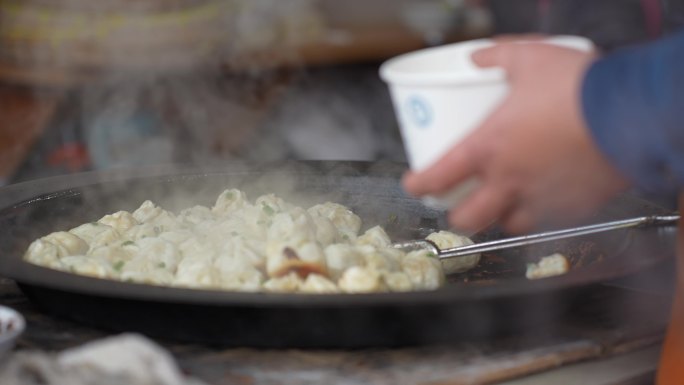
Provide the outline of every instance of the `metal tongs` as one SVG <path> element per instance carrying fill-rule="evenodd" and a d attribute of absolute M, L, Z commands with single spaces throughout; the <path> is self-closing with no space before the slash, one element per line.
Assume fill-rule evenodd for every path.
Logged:
<path fill-rule="evenodd" d="M 427 249 L 439 259 L 445 259 L 461 257 L 486 252 L 506 249 L 557 240 L 621 229 L 666 225 L 674 224 L 679 221 L 680 216 L 676 214 L 670 215 L 657 215 L 640 217 L 559 230 L 497 240 L 442 250 L 433 242 L 428 240 L 415 240 L 392 244 L 394 248 L 410 250 Z"/>

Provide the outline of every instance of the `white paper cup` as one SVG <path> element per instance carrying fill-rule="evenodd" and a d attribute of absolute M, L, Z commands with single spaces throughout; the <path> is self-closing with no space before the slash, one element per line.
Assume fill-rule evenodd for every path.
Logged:
<path fill-rule="evenodd" d="M 416 51 L 389 60 L 380 67 L 380 77 L 388 83 L 411 169 L 420 172 L 430 167 L 451 148 L 479 126 L 507 95 L 508 89 L 505 72 L 500 68 L 480 68 L 470 60 L 473 52 L 494 45 L 491 39 L 480 39 Z M 426 204 L 442 208 L 455 207 L 477 184 L 476 180 L 468 180 L 442 197 L 427 197 Z M 573 36 L 555 36 L 541 41 L 547 43 L 590 52 L 594 47 L 589 39 Z"/>

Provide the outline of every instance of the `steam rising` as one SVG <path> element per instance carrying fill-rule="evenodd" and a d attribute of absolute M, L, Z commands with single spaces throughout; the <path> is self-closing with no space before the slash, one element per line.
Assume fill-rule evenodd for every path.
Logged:
<path fill-rule="evenodd" d="M 122 182 L 110 192 L 99 186 L 82 197 L 75 197 L 72 212 L 85 217 L 59 217 L 46 210 L 47 221 L 26 226 L 27 234 L 7 225 L 7 239 L 34 239 L 36 231 L 50 232 L 62 227 L 61 219 L 75 225 L 117 209 L 133 210 L 145 199 L 154 199 L 171 211 L 197 204 L 208 204 L 223 188 L 236 187 L 249 190 L 251 199 L 270 191 L 303 205 L 329 200 L 362 206 L 364 222 L 374 224 L 398 213 L 401 227 L 423 227 L 422 217 L 430 217 L 438 228 L 447 227 L 440 213 L 429 212 L 416 201 L 382 195 L 396 186 L 396 178 L 356 180 L 347 194 L 330 187 L 327 191 L 308 191 L 282 167 L 278 173 L 243 172 L 238 165 L 215 167 L 235 158 L 262 161 L 277 161 L 288 158 L 312 159 L 403 160 L 403 152 L 384 85 L 377 79 L 375 67 L 361 67 L 305 73 L 292 69 L 282 71 L 271 68 L 274 62 L 298 63 L 290 47 L 320 38 L 324 23 L 312 0 L 162 0 L 114 1 L 78 0 L 43 1 L 0 0 L 0 59 L 37 71 L 55 71 L 82 84 L 71 96 L 95 169 L 124 167 L 106 174 L 86 175 L 80 178 L 41 181 L 27 192 L 22 185 L 11 186 L 0 194 L 1 207 L 6 207 L 27 196 L 97 184 L 102 179 Z M 180 164 L 200 166 L 209 173 L 229 169 L 232 177 L 197 178 L 178 185 L 161 183 L 130 189 L 129 178 L 184 173 L 186 169 L 165 167 L 129 172 L 130 168 L 145 164 Z M 561 308 L 553 302 L 530 303 L 530 313 L 519 311 L 521 324 L 525 317 L 542 319 Z M 485 307 L 478 316 L 483 331 L 495 326 Z M 324 174 L 329 178 L 346 174 L 345 170 L 331 169 Z M 303 176 L 312 172 L 302 165 L 292 172 Z M 450 307 L 454 320 L 462 316 L 458 307 Z M 382 174 L 381 164 L 364 172 Z M 524 258 L 510 258 L 520 268 Z M 376 191 L 370 198 L 365 190 Z"/>
<path fill-rule="evenodd" d="M 77 125 L 81 127 L 96 168 L 167 163 L 201 163 L 238 154 L 285 83 L 282 73 L 272 68 L 274 63 L 291 63 L 297 60 L 291 47 L 319 39 L 324 21 L 311 0 L 215 0 L 189 1 L 179 0 L 94 2 L 81 0 L 64 0 L 56 2 L 30 1 L 0 1 L 0 59 L 54 82 L 64 77 L 67 84 L 82 84 L 69 98 L 68 103 L 79 109 Z"/>
<path fill-rule="evenodd" d="M 123 70 L 159 74 L 188 71 L 195 68 L 238 63 L 240 58 L 258 50 L 287 52 L 289 46 L 316 38 L 321 26 L 321 20 L 311 0 L 204 0 L 200 1 L 166 0 L 133 2 L 125 1 L 94 2 L 85 0 L 63 0 L 54 2 L 34 1 L 3 1 L 0 9 L 2 13 L 2 36 L 9 47 L 3 50 L 4 54 L 23 64 L 32 64 L 35 68 L 57 67 L 75 71 L 92 71 L 101 76 Z"/>
<path fill-rule="evenodd" d="M 82 0 L 64 0 L 57 2 L 0 2 L 0 36 L 4 44 L 2 59 L 32 69 L 38 74 L 53 70 L 82 85 L 69 98 L 78 111 L 77 125 L 88 148 L 94 169 L 170 163 L 204 165 L 236 158 L 262 161 L 288 159 L 403 160 L 403 152 L 385 86 L 377 78 L 375 66 L 308 73 L 295 69 L 298 58 L 292 47 L 323 40 L 327 22 L 316 0 L 208 0 L 200 1 L 166 0 L 135 2 L 94 2 Z M 275 63 L 288 64 L 276 70 Z"/>

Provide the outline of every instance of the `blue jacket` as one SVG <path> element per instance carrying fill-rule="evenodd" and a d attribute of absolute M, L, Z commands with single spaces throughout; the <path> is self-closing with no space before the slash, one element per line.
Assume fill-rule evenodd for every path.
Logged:
<path fill-rule="evenodd" d="M 670 195 L 684 188 L 684 31 L 650 44 L 620 50 L 597 61 L 589 69 L 585 77 L 582 89 L 582 106 L 586 122 L 597 144 L 610 161 L 641 190 L 660 195 Z"/>

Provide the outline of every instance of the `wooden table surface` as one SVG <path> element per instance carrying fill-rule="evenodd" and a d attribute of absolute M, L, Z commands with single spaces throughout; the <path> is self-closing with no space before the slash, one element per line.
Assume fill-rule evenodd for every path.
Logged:
<path fill-rule="evenodd" d="M 467 342 L 452 346 L 424 347 L 397 349 L 377 349 L 353 351 L 324 351 L 225 349 L 164 341 L 158 341 L 173 353 L 185 371 L 212 384 L 351 384 L 362 383 L 370 385 L 401 384 L 493 384 L 572 363 L 609 357 L 650 347 L 656 348 L 661 341 L 669 310 L 669 296 L 599 285 L 582 305 L 571 311 L 561 322 L 544 329 L 534 330 L 528 335 L 511 336 L 495 340 Z M 17 349 L 59 350 L 109 335 L 107 331 L 90 328 L 43 314 L 28 301 L 12 281 L 0 278 L 0 303 L 17 309 L 27 317 L 28 327 L 18 344 Z"/>

